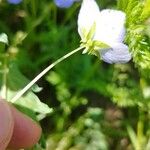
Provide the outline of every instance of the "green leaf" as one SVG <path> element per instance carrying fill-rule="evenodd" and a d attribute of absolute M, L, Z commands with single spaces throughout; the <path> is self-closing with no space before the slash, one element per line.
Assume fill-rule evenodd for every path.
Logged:
<path fill-rule="evenodd" d="M 137 142 L 137 137 L 134 131 L 131 126 L 128 125 L 127 127 L 127 131 L 128 133 L 133 146 L 134 146 L 135 149 L 139 148 L 137 146 L 138 140 Z"/>
<path fill-rule="evenodd" d="M 48 114 L 52 112 L 52 108 L 48 108 L 50 107 L 46 104 L 42 103 L 39 99 L 34 93 L 30 92 L 27 93 L 27 94 L 15 102 L 15 104 L 17 104 L 28 108 L 34 111 L 35 112 L 43 114 Z"/>
<path fill-rule="evenodd" d="M 0 36 L 0 42 L 6 44 L 8 44 L 8 37 L 5 33 L 1 33 Z"/>
<path fill-rule="evenodd" d="M 29 80 L 22 74 L 17 66 L 14 62 L 11 62 L 9 65 L 9 72 L 7 76 L 7 100 L 11 102 L 11 100 L 23 87 L 29 83 Z M 37 113 L 43 114 L 45 118 L 46 114 L 48 114 L 52 112 L 52 109 L 47 105 L 41 102 L 37 96 L 33 93 L 32 89 L 30 89 L 25 95 L 15 102 L 15 104 L 25 107 L 32 110 L 33 111 Z M 4 97 L 6 92 L 5 91 L 3 87 L 1 87 L 1 96 L 3 96 Z M 33 87 L 36 92 L 40 90 L 38 86 L 36 85 L 33 86 Z"/>
<path fill-rule="evenodd" d="M 137 7 L 137 5 L 139 2 L 139 0 L 129 0 L 127 6 L 127 8 L 125 10 L 128 15 L 130 15 L 130 14 L 134 8 L 136 5 Z"/>
<path fill-rule="evenodd" d="M 54 85 L 56 85 L 60 83 L 61 81 L 59 74 L 55 73 L 57 72 L 51 71 L 47 76 L 46 78 L 48 82 L 49 82 Z"/>
<path fill-rule="evenodd" d="M 14 104 L 13 104 L 19 111 L 25 114 L 31 118 L 35 121 L 37 121 L 36 113 L 32 110 L 26 107 L 20 105 Z"/>
<path fill-rule="evenodd" d="M 38 86 L 36 83 L 32 88 L 32 91 L 36 93 L 41 92 L 43 88 Z"/>
<path fill-rule="evenodd" d="M 41 102 L 37 96 L 31 91 L 30 91 L 22 97 L 13 103 L 23 107 L 25 107 L 32 110 L 34 112 L 39 113 L 45 115 L 46 115 L 52 112 L 52 108 L 51 108 L 46 104 Z M 17 91 L 13 91 L 8 88 L 7 91 L 7 101 L 11 102 L 11 100 L 13 97 L 13 96 L 17 94 Z M 4 91 L 4 89 L 2 86 L 1 90 L 1 94 L 3 97 L 4 93 L 3 95 Z"/>
<path fill-rule="evenodd" d="M 9 72 L 7 77 L 8 81 L 7 80 L 8 86 L 12 91 L 16 91 L 16 92 L 23 88 L 24 87 L 29 83 L 29 81 L 20 71 L 17 65 L 13 62 L 11 62 L 9 66 Z"/>
<path fill-rule="evenodd" d="M 144 6 L 143 11 L 141 15 L 141 19 L 143 20 L 149 18 L 150 16 L 150 0 L 146 0 Z"/>
<path fill-rule="evenodd" d="M 125 11 L 126 7 L 127 9 L 128 4 L 128 1 L 130 0 L 118 0 L 117 3 L 117 4 L 118 9 Z"/>
<path fill-rule="evenodd" d="M 9 72 L 7 77 L 8 81 L 8 86 L 11 90 L 16 91 L 17 91 L 25 87 L 30 81 L 30 80 L 25 77 L 21 72 L 18 67 L 14 62 L 11 62 L 9 66 Z M 42 89 L 42 87 L 40 87 L 36 84 L 32 86 L 31 90 L 34 92 L 36 92 L 36 93 L 41 91 Z"/>
<path fill-rule="evenodd" d="M 125 11 L 127 16 L 126 23 L 127 31 L 125 43 L 129 46 L 129 48 L 132 53 L 133 58 L 133 62 L 138 66 L 140 70 L 150 69 L 150 48 L 149 41 L 150 41 L 148 28 L 149 24 L 148 21 L 148 17 L 150 17 L 150 0 L 141 0 L 143 1 L 137 0 L 129 0 L 128 5 Z"/>

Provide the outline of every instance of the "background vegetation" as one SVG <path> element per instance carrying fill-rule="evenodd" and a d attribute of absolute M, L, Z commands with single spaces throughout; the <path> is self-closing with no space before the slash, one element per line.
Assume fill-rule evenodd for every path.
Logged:
<path fill-rule="evenodd" d="M 94 56 L 83 55 L 80 53 L 76 54 L 60 64 L 53 69 L 45 76 L 22 97 L 14 103 L 17 108 L 36 120 L 39 121 L 43 129 L 43 134 L 39 143 L 32 148 L 35 150 L 130 150 L 150 150 L 150 0 L 97 0 L 101 9 L 108 8 L 113 8 L 125 11 L 127 15 L 127 19 L 126 23 L 127 31 L 125 42 L 129 45 L 133 58 L 128 64 L 116 64 L 112 65 L 104 63 Z M 9 40 L 8 45 L 4 35 L 0 34 L 0 74 L 1 96 L 10 101 L 13 96 L 28 83 L 46 67 L 51 63 L 72 50 L 78 47 L 80 43 L 80 38 L 77 31 L 77 18 L 81 2 L 76 2 L 69 8 L 65 9 L 57 7 L 52 0 L 23 0 L 20 4 L 16 5 L 11 4 L 6 1 L 0 0 L 0 33 L 6 33 Z"/>

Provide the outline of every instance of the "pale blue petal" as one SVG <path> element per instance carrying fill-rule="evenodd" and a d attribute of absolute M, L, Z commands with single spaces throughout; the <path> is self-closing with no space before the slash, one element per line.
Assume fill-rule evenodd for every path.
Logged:
<path fill-rule="evenodd" d="M 112 48 L 108 49 L 100 49 L 99 51 L 101 59 L 106 62 L 111 64 L 116 63 L 126 63 L 131 60 L 131 53 L 129 51 L 128 46 L 122 43 L 116 43 L 111 45 Z"/>
<path fill-rule="evenodd" d="M 98 18 L 100 11 L 98 6 L 95 0 L 83 0 L 80 11 L 78 17 L 78 31 L 82 39 L 83 38 L 83 34 L 82 32 L 84 28 L 84 31 L 89 32 L 89 31 Z"/>
<path fill-rule="evenodd" d="M 71 7 L 74 2 L 74 0 L 54 0 L 55 3 L 58 7 L 63 8 L 67 8 Z"/>
<path fill-rule="evenodd" d="M 18 4 L 23 0 L 6 0 L 11 4 Z"/>
<path fill-rule="evenodd" d="M 119 43 L 123 42 L 125 34 L 125 21 L 126 17 L 124 12 L 116 10 L 106 9 L 101 11 L 99 17 L 97 21 L 96 28 L 96 33 L 94 39 L 97 40 L 102 41 L 107 43 L 108 42 L 121 42 Z"/>

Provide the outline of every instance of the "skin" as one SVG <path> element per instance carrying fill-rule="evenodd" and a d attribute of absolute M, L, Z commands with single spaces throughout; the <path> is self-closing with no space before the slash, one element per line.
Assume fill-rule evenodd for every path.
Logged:
<path fill-rule="evenodd" d="M 37 143 L 41 135 L 41 127 L 35 122 L 33 120 L 17 110 L 17 109 L 5 101 L 1 99 L 0 100 L 0 150 L 4 150 L 9 149 L 14 150 L 18 150 L 21 148 L 30 148 L 35 144 Z"/>

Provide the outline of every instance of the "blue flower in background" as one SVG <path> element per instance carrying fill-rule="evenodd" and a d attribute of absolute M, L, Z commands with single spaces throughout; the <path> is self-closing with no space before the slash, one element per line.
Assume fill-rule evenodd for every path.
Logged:
<path fill-rule="evenodd" d="M 55 3 L 58 7 L 63 8 L 68 8 L 72 6 L 72 4 L 76 1 L 80 1 L 78 0 L 54 0 Z"/>
<path fill-rule="evenodd" d="M 18 4 L 23 0 L 6 0 L 11 4 Z"/>

